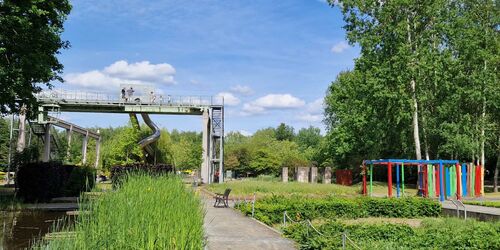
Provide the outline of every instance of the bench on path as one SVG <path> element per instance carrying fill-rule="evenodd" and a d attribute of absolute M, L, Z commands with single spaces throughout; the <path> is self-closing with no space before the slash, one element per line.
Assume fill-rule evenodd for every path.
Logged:
<path fill-rule="evenodd" d="M 229 194 L 231 191 L 231 189 L 227 188 L 224 192 L 223 194 L 217 193 L 216 194 L 214 198 L 215 198 L 215 200 L 214 207 L 218 207 L 222 202 L 223 207 L 229 207 L 228 200 Z"/>

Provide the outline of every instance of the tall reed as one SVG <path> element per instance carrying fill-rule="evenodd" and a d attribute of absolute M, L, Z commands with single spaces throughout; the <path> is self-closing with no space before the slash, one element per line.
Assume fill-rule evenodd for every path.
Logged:
<path fill-rule="evenodd" d="M 124 184 L 115 192 L 110 192 L 96 198 L 84 201 L 81 211 L 73 226 L 69 226 L 65 229 L 76 232 L 65 237 L 43 241 L 35 248 L 50 249 L 202 249 L 204 244 L 203 239 L 203 221 L 204 211 L 200 199 L 192 192 L 186 189 L 179 178 L 172 176 L 151 177 L 142 175 L 129 176 Z"/>

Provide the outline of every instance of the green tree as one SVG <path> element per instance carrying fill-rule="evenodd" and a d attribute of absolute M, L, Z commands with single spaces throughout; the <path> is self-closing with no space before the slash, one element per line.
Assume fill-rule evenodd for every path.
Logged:
<path fill-rule="evenodd" d="M 17 112 L 22 104 L 26 104 L 33 109 L 37 105 L 33 94 L 39 92 L 43 86 L 51 87 L 51 81 L 62 81 L 61 74 L 64 66 L 58 61 L 57 55 L 61 49 L 69 48 L 69 42 L 61 40 L 60 36 L 63 30 L 63 24 L 72 7 L 67 0 L 56 1 L 44 0 L 27 0 L 23 1 L 5 0 L 0 2 L 0 114 L 8 111 Z"/>
<path fill-rule="evenodd" d="M 294 128 L 285 124 L 286 123 L 282 123 L 276 128 L 275 132 L 275 135 L 276 139 L 281 141 L 285 140 L 292 141 L 295 135 L 294 130 Z"/>

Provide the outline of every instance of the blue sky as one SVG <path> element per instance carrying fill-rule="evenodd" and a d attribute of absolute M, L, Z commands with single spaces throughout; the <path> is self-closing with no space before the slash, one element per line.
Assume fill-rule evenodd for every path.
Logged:
<path fill-rule="evenodd" d="M 284 1 L 262 0 L 249 1 L 209 0 L 190 1 L 180 0 L 157 1 L 121 0 L 73 0 L 73 10 L 66 23 L 63 38 L 70 41 L 71 48 L 62 52 L 60 59 L 65 66 L 64 75 L 66 83 L 56 84 L 56 88 L 90 91 L 100 91 L 116 95 L 121 83 L 143 83 L 152 84 L 162 93 L 174 95 L 211 95 L 226 96 L 226 130 L 252 133 L 261 128 L 278 125 L 282 121 L 298 129 L 312 125 L 322 127 L 322 99 L 328 86 L 340 71 L 351 68 L 359 50 L 346 44 L 342 17 L 338 8 L 331 8 L 322 0 L 288 0 Z M 83 126 L 119 126 L 127 123 L 128 116 L 116 114 L 86 114 L 64 113 L 60 117 Z M 154 116 L 153 120 L 166 129 L 201 130 L 201 118 L 181 116 Z"/>

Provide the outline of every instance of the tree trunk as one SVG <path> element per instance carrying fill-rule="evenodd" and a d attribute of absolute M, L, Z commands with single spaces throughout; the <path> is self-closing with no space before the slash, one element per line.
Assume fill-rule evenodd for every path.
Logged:
<path fill-rule="evenodd" d="M 497 157 L 497 161 L 496 166 L 494 172 L 493 188 L 493 192 L 498 192 L 498 181 L 500 169 L 500 133 L 498 136 Z"/>
<path fill-rule="evenodd" d="M 481 136 L 480 140 L 481 146 L 480 150 L 481 158 L 481 166 L 485 167 L 485 135 L 486 115 L 486 83 L 484 83 L 482 97 L 482 105 L 481 124 Z M 484 61 L 484 70 L 486 74 L 487 67 L 487 63 L 488 62 Z"/>
<path fill-rule="evenodd" d="M 412 77 L 410 81 L 410 85 L 412 97 L 412 111 L 413 115 L 412 120 L 413 134 L 415 146 L 416 155 L 416 159 L 419 160 L 421 159 L 421 150 L 419 134 L 418 113 L 418 105 L 416 91 L 416 82 L 413 76 Z M 408 15 L 407 20 L 407 37 L 408 43 L 413 54 L 414 52 L 415 54 L 414 50 L 412 40 L 410 24 L 410 19 Z M 411 64 L 410 68 L 414 66 L 412 65 Z"/>

